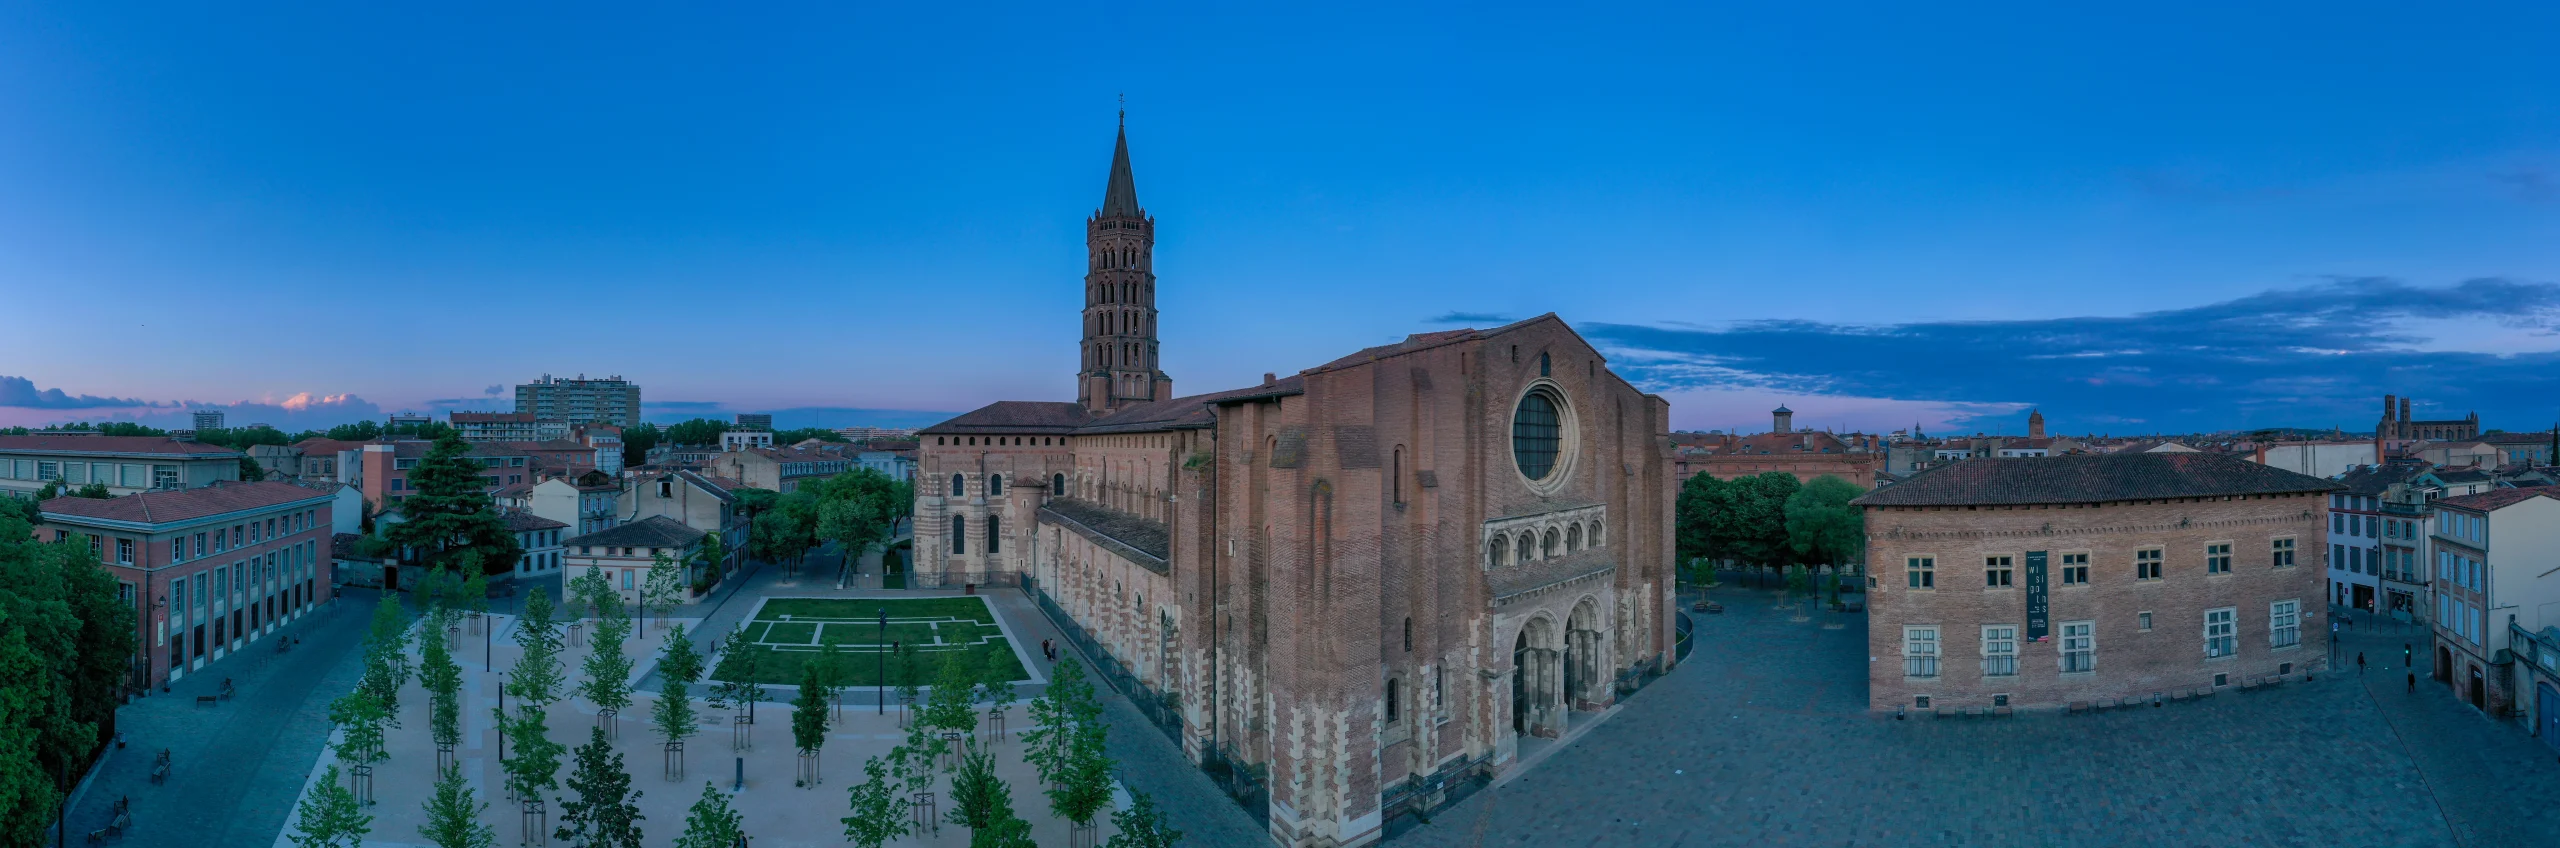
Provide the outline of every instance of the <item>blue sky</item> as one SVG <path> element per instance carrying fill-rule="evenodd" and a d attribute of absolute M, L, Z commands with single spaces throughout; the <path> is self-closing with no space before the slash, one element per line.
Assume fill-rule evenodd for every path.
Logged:
<path fill-rule="evenodd" d="M 2031 406 L 2069 433 L 2371 424 L 2384 391 L 2522 430 L 2560 417 L 2560 66 L 2547 56 L 2560 11 L 2546 4 L 2147 5 L 2130 10 L 1757 4 L 1591 7 L 1485 4 L 1202 10 L 1194 4 L 826 5 L 740 12 L 664 4 L 361 10 L 330 4 L 242 9 L 0 3 L 0 399 L 0 423 L 168 415 L 179 401 L 244 405 L 238 414 L 285 425 L 497 403 L 489 389 L 546 374 L 619 373 L 643 383 L 653 414 L 791 409 L 811 423 L 885 422 L 1007 398 L 1071 398 L 1084 216 L 1099 204 L 1118 96 L 1125 93 L 1141 201 L 1158 217 L 1164 364 L 1187 392 L 1229 387 L 1413 332 L 1556 311 L 1610 351 L 1618 368 L 1673 400 L 1675 426 L 1760 428 L 1780 401 L 1817 427 L 2016 430 Z"/>

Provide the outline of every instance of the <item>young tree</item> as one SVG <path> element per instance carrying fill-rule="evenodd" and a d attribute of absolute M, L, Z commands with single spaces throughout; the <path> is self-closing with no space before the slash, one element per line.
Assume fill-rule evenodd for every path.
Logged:
<path fill-rule="evenodd" d="M 420 834 L 438 848 L 492 848 L 496 841 L 494 829 L 479 820 L 488 805 L 479 803 L 457 764 L 444 769 L 434 786 L 433 794 L 424 805 L 427 821 L 419 829 Z"/>
<path fill-rule="evenodd" d="M 742 832 L 742 817 L 728 806 L 727 798 L 707 781 L 700 799 L 690 808 L 683 832 L 675 842 L 675 848 L 733 848 Z"/>
<path fill-rule="evenodd" d="M 406 654 L 408 622 L 396 596 L 386 592 L 377 604 L 371 621 L 363 655 L 364 665 L 359 685 L 381 703 L 386 712 L 396 713 L 398 692 L 408 677 Z"/>
<path fill-rule="evenodd" d="M 628 678 L 634 663 L 622 650 L 632 626 L 631 621 L 623 612 L 618 595 L 608 594 L 600 596 L 602 614 L 597 622 L 590 652 L 583 664 L 585 679 L 580 687 L 581 694 L 599 709 L 599 727 L 609 726 L 613 719 L 630 706 L 631 688 Z"/>
<path fill-rule="evenodd" d="M 1010 671 L 983 644 L 970 650 L 975 675 L 972 696 L 979 703 L 987 705 L 991 713 L 1007 711 L 1015 697 L 1014 681 Z"/>
<path fill-rule="evenodd" d="M 354 765 L 365 766 L 388 758 L 384 751 L 385 725 L 393 723 L 379 699 L 371 692 L 360 687 L 333 700 L 329 706 L 330 720 L 343 731 L 334 749 L 338 761 Z M 351 780 L 357 772 L 350 770 Z"/>
<path fill-rule="evenodd" d="M 682 767 L 681 744 L 698 732 L 698 715 L 692 705 L 692 700 L 687 684 L 671 676 L 664 679 L 661 693 L 653 708 L 652 717 L 653 726 L 665 741 L 665 751 L 670 763 L 669 774 L 680 775 Z"/>
<path fill-rule="evenodd" d="M 827 704 L 820 672 L 816 663 L 804 663 L 791 721 L 791 727 L 795 745 L 801 756 L 809 773 L 802 777 L 803 784 L 813 784 L 817 776 L 817 755 L 824 746 L 827 721 Z"/>
<path fill-rule="evenodd" d="M 707 574 L 707 582 L 716 583 L 726 571 L 727 563 L 727 554 L 721 534 L 715 532 L 705 536 L 701 544 L 692 558 L 693 562 L 702 566 Z"/>
<path fill-rule="evenodd" d="M 590 615 L 600 615 L 604 597 L 613 593 L 610 583 L 599 566 L 591 565 L 581 574 L 567 581 L 566 592 L 570 601 L 569 610 L 571 617 L 584 617 Z"/>
<path fill-rule="evenodd" d="M 477 549 L 485 563 L 513 564 L 522 556 L 521 545 L 496 513 L 483 472 L 487 470 L 480 461 L 469 456 L 471 446 L 447 428 L 425 457 L 407 473 L 409 485 L 415 490 L 399 504 L 406 521 L 388 526 L 383 533 L 392 541 L 416 552 L 430 563 L 447 564 L 466 549 Z"/>
<path fill-rule="evenodd" d="M 550 600 L 539 587 L 528 594 L 523 617 L 516 630 L 520 653 L 505 682 L 506 693 L 515 698 L 516 716 L 496 715 L 513 755 L 502 763 L 510 793 L 530 811 L 543 801 L 544 793 L 558 786 L 556 776 L 565 746 L 547 739 L 547 707 L 560 699 L 565 679 L 557 656 L 560 649 L 559 629 Z"/>
<path fill-rule="evenodd" d="M 753 723 L 753 705 L 762 699 L 765 690 L 759 676 L 762 651 L 746 637 L 744 624 L 724 637 L 720 654 L 711 672 L 712 679 L 719 682 L 713 702 L 714 707 L 745 708 L 749 717 L 749 723 Z"/>
<path fill-rule="evenodd" d="M 974 707 L 978 678 L 971 655 L 968 651 L 944 651 L 942 668 L 927 698 L 920 721 L 928 726 L 956 732 L 971 733 L 976 729 L 978 717 Z"/>
<path fill-rule="evenodd" d="M 888 763 L 879 757 L 868 758 L 864 766 L 865 779 L 849 789 L 850 815 L 840 820 L 845 826 L 844 836 L 858 848 L 879 848 L 889 841 L 909 834 L 912 829 L 897 796 L 902 780 L 894 772 L 894 763 L 902 755 L 894 750 Z"/>
<path fill-rule="evenodd" d="M 951 798 L 952 808 L 946 813 L 946 821 L 969 828 L 973 833 L 974 844 L 977 832 L 989 830 L 1000 820 L 1012 816 L 1010 788 L 995 772 L 995 760 L 992 753 L 972 740 L 964 744 L 959 766 L 952 776 Z"/>
<path fill-rule="evenodd" d="M 341 775 L 337 765 L 331 763 L 323 772 L 322 779 L 299 804 L 293 834 L 288 838 L 298 848 L 357 848 L 371 828 L 372 817 L 362 812 L 362 804 L 340 783 Z"/>
<path fill-rule="evenodd" d="M 576 749 L 575 762 L 566 784 L 575 797 L 562 797 L 560 822 L 554 837 L 587 848 L 639 848 L 642 834 L 638 823 L 644 818 L 636 806 L 642 793 L 633 789 L 621 754 L 614 751 L 601 728 L 593 728 L 588 742 Z"/>
<path fill-rule="evenodd" d="M 665 640 L 658 669 L 659 673 L 667 678 L 688 685 L 698 682 L 703 671 L 703 660 L 683 625 L 677 625 L 670 632 Z"/>
<path fill-rule="evenodd" d="M 1029 708 L 1029 717 L 1034 726 L 1023 735 L 1024 759 L 1034 767 L 1042 782 L 1054 788 L 1065 781 L 1071 769 L 1078 736 L 1082 729 L 1098 723 L 1102 708 L 1091 683 L 1077 660 L 1067 657 L 1053 669 L 1051 682 L 1041 697 L 1034 700 Z"/>
<path fill-rule="evenodd" d="M 1112 763 L 1106 748 L 1106 727 L 1098 722 L 1076 727 L 1065 752 L 1061 771 L 1053 784 L 1045 793 L 1055 814 L 1068 819 L 1079 828 L 1091 828 L 1096 814 L 1109 805 L 1112 793 Z"/>
<path fill-rule="evenodd" d="M 657 553 L 640 591 L 644 614 L 654 613 L 663 626 L 665 618 L 688 594 L 684 571 L 674 560 L 664 553 Z"/>
<path fill-rule="evenodd" d="M 453 750 L 461 741 L 459 692 L 462 680 L 461 668 L 454 662 L 442 638 L 429 638 L 424 641 L 420 678 L 429 695 L 429 725 L 432 741 L 443 751 Z M 447 763 L 439 761 L 439 771 Z"/>
<path fill-rule="evenodd" d="M 1112 818 L 1117 833 L 1105 843 L 1105 848 L 1174 848 L 1181 840 L 1183 832 L 1169 827 L 1151 797 L 1146 793 L 1132 791 L 1132 804 L 1126 809 L 1115 812 Z"/>
<path fill-rule="evenodd" d="M 536 708 L 545 707 L 560 700 L 565 679 L 558 656 L 562 646 L 559 623 L 554 616 L 556 610 L 544 590 L 537 588 L 530 591 L 525 602 L 523 615 L 516 628 L 516 637 L 520 650 L 518 660 L 508 675 L 507 692 Z"/>
<path fill-rule="evenodd" d="M 485 616 L 489 609 L 487 576 L 479 566 L 466 569 L 462 585 L 462 599 L 464 607 L 467 611 Z"/>

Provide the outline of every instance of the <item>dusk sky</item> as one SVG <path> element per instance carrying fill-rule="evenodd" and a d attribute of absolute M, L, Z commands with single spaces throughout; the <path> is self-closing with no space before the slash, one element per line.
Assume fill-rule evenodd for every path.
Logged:
<path fill-rule="evenodd" d="M 505 407 L 510 385 L 544 375 L 619 374 L 643 384 L 652 418 L 788 409 L 785 424 L 921 424 L 998 399 L 1072 399 L 1086 218 L 1099 204 L 1123 93 L 1140 200 L 1157 219 L 1163 365 L 1186 393 L 1229 388 L 1415 333 L 1557 312 L 1610 354 L 1614 368 L 1672 400 L 1675 427 L 1761 429 L 1781 401 L 1813 428 L 2019 431 L 2033 406 L 2060 432 L 2166 432 L 2271 426 L 2370 428 L 2385 392 L 2416 396 L 2421 416 L 2479 411 L 2486 426 L 2538 430 L 2560 416 L 2560 23 L 2553 3 L 2138 5 L 2127 10 L 1778 4 L 1341 6 L 1207 12 L 1192 4 L 825 4 L 775 11 L 655 3 L 235 8 L 230 4 L 0 4 L 0 425 L 112 418 L 175 422 L 180 401 L 240 405 L 233 420 L 300 428 L 393 412 Z"/>

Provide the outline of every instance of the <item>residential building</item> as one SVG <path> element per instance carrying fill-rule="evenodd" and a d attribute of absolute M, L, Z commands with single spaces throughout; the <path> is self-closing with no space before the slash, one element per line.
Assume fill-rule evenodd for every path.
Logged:
<path fill-rule="evenodd" d="M 518 578 L 541 576 L 558 573 L 562 567 L 563 533 L 570 525 L 537 516 L 528 512 L 510 510 L 501 513 L 500 518 L 515 536 L 523 552 L 513 570 L 513 575 Z"/>
<path fill-rule="evenodd" d="M 1586 723 L 1674 661 L 1668 403 L 1601 369 L 1605 357 L 1552 313 L 1498 327 L 1423 333 L 1229 391 L 1178 398 L 1160 365 L 1153 249 L 1157 223 L 1137 202 L 1124 133 L 1117 146 L 1100 210 L 1086 221 L 1088 247 L 1075 401 L 1001 401 L 924 429 L 916 495 L 916 581 L 926 586 L 1026 582 L 1064 630 L 1104 653 L 1137 702 L 1162 705 L 1187 756 L 1268 788 L 1267 831 L 1277 844 L 1359 846 L 1380 840 L 1389 818 L 1433 809 L 1459 781 L 1516 768 L 1524 751 Z"/>
<path fill-rule="evenodd" d="M 1874 710 L 2023 708 L 2158 698 L 2299 675 L 2325 667 L 2327 632 L 2322 623 L 2327 497 L 2338 483 L 2207 453 L 2123 453 L 2018 459 L 1980 458 L 1934 468 L 1859 498 L 1870 540 L 1869 693 Z"/>
<path fill-rule="evenodd" d="M 841 450 L 786 448 L 778 449 L 764 448 L 720 452 L 711 456 L 704 466 L 723 476 L 739 481 L 745 486 L 787 493 L 795 491 L 804 482 L 832 477 L 852 470 L 859 463 Z"/>
<path fill-rule="evenodd" d="M 2404 570 L 2401 551 L 2406 545 L 2386 547 L 2386 539 L 2398 540 L 2398 519 L 2386 513 L 2386 499 L 2393 486 L 2409 483 L 2425 472 L 2423 466 L 2399 461 L 2390 465 L 2357 467 L 2338 478 L 2344 488 L 2330 495 L 2330 514 L 2327 541 L 2331 551 L 2328 560 L 2331 604 L 2375 613 L 2386 611 L 2385 573 Z"/>
<path fill-rule="evenodd" d="M 2497 453 L 2494 464 L 2501 467 L 2546 467 L 2560 462 L 2554 455 L 2555 446 L 2560 446 L 2560 435 L 2550 432 L 2528 433 L 2511 433 L 2499 432 L 2483 435 L 2479 440 L 2493 446 Z"/>
<path fill-rule="evenodd" d="M 2369 440 L 2346 441 L 2291 441 L 2256 444 L 2253 462 L 2314 477 L 2337 478 L 2353 469 L 2377 465 L 2381 460 L 2374 442 Z"/>
<path fill-rule="evenodd" d="M 557 378 L 546 374 L 536 381 L 515 386 L 515 412 L 530 414 L 539 419 L 557 420 L 569 425 L 600 422 L 625 427 L 638 426 L 642 409 L 641 388 L 617 375 L 605 378 L 589 379 L 582 374 L 575 378 Z"/>
<path fill-rule="evenodd" d="M 205 409 L 192 412 L 193 429 L 197 431 L 219 430 L 224 428 L 225 414 L 222 410 Z"/>
<path fill-rule="evenodd" d="M 42 503 L 38 533 L 47 539 L 82 542 L 120 584 L 120 597 L 137 610 L 139 654 L 133 664 L 132 686 L 151 688 L 200 670 L 266 635 L 332 597 L 331 534 L 334 491 L 287 483 L 222 481 L 199 488 L 140 492 L 108 500 L 61 496 Z"/>
<path fill-rule="evenodd" d="M 2536 632 L 2512 623 L 2507 625 L 2517 681 L 2519 719 L 2531 733 L 2554 751 L 2560 751 L 2560 626 L 2546 625 Z"/>
<path fill-rule="evenodd" d="M 120 496 L 144 491 L 195 488 L 219 482 L 239 482 L 241 453 L 227 448 L 160 437 L 125 437 L 82 434 L 0 436 L 0 494 L 29 499 L 57 480 L 66 491 L 94 483 L 105 485 L 111 495 Z"/>
<path fill-rule="evenodd" d="M 2446 468 L 2440 467 L 2428 472 L 2425 478 L 2437 492 L 2440 498 L 2458 497 L 2483 493 L 2499 488 L 2496 477 L 2490 470 L 2474 467 Z"/>
<path fill-rule="evenodd" d="M 2448 469 L 2494 469 L 2502 464 L 2502 452 L 2498 445 L 2479 439 L 2411 443 L 2403 449 L 2402 455 Z"/>
<path fill-rule="evenodd" d="M 572 477 L 547 479 L 535 484 L 530 495 L 530 511 L 535 515 L 568 525 L 577 536 L 602 531 L 619 523 L 620 501 L 624 491 L 622 482 L 616 476 L 597 470 L 588 470 Z"/>
<path fill-rule="evenodd" d="M 733 430 L 721 432 L 721 450 L 726 451 L 734 451 L 756 449 L 770 449 L 774 447 L 774 434 L 769 430 Z"/>
<path fill-rule="evenodd" d="M 772 414 L 744 413 L 735 413 L 734 418 L 734 429 L 770 431 L 774 429 Z"/>
<path fill-rule="evenodd" d="M 2423 623 L 2434 604 L 2427 590 L 2432 572 L 2425 564 L 2430 560 L 2425 548 L 2425 532 L 2437 493 L 2422 466 L 2404 466 L 2405 479 L 2385 484 L 2379 496 L 2381 535 L 2378 546 L 2382 564 L 2377 582 L 2381 593 L 2380 612 L 2400 622 Z"/>
<path fill-rule="evenodd" d="M 917 431 L 912 428 L 894 428 L 858 426 L 841 428 L 835 431 L 849 441 L 858 443 L 875 439 L 896 439 L 909 440 L 914 438 Z"/>
<path fill-rule="evenodd" d="M 707 534 L 661 514 L 571 538 L 563 541 L 563 567 L 571 576 L 582 576 L 591 567 L 600 569 L 608 583 L 618 591 L 627 607 L 638 608 L 651 572 L 660 556 L 688 573 L 688 589 L 700 571 L 690 563 Z M 689 603 L 695 598 L 689 590 L 683 600 Z"/>
<path fill-rule="evenodd" d="M 403 431 L 414 432 L 421 428 L 434 423 L 432 415 L 425 415 L 402 412 L 386 416 L 386 431 Z"/>
<path fill-rule="evenodd" d="M 2438 499 L 2427 541 L 2432 551 L 2436 680 L 2447 685 L 2459 699 L 2494 716 L 2506 715 L 2516 704 L 2515 682 L 2507 666 L 2511 624 L 2531 632 L 2560 622 L 2560 574 L 2553 574 L 2553 564 L 2560 561 L 2560 494 L 2548 489 L 2499 489 L 2479 494 Z"/>
<path fill-rule="evenodd" d="M 350 481 L 376 509 L 388 509 L 416 491 L 407 478 L 409 474 L 432 450 L 434 442 L 405 440 L 401 441 L 363 443 L 358 455 L 355 480 Z M 519 443 L 471 443 L 467 456 L 484 466 L 482 475 L 487 489 L 493 492 L 510 485 L 529 482 L 533 479 L 532 452 Z"/>
<path fill-rule="evenodd" d="M 724 573 L 737 570 L 744 563 L 749 529 L 748 517 L 736 504 L 733 491 L 744 486 L 738 481 L 704 474 L 691 470 L 677 470 L 656 473 L 635 479 L 630 491 L 622 498 L 620 521 L 627 523 L 662 515 L 709 534 L 718 534 L 724 547 L 724 558 L 720 565 Z"/>
<path fill-rule="evenodd" d="M 892 480 L 902 482 L 913 482 L 917 465 L 916 450 L 911 448 L 903 450 L 863 450 L 855 454 L 855 460 L 859 467 L 881 474 Z"/>
<path fill-rule="evenodd" d="M 476 442 L 535 442 L 565 436 L 567 427 L 564 422 L 539 420 L 533 413 L 519 412 L 510 413 L 490 412 L 453 412 L 448 415 L 450 423 L 464 440 Z M 551 435 L 546 435 L 546 430 L 557 431 Z M 546 429 L 545 424 L 558 425 Z"/>

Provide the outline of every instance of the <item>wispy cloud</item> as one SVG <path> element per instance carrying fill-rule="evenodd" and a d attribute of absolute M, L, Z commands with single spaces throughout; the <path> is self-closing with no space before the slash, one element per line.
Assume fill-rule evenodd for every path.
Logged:
<path fill-rule="evenodd" d="M 59 389 L 38 389 L 29 378 L 0 375 L 0 407 L 64 410 L 169 406 L 173 404 L 135 399 L 68 394 Z"/>
<path fill-rule="evenodd" d="M 2548 420 L 2560 390 L 2560 285 L 2491 278 L 2427 287 L 2384 278 L 2356 276 L 2192 307 L 2131 315 L 2002 321 L 1952 321 L 1873 326 L 1794 320 L 1747 321 L 1710 329 L 1596 323 L 1581 329 L 1619 357 L 1621 372 L 1654 390 L 1745 389 L 1790 394 L 2041 408 L 2059 429 L 2138 423 L 2169 430 L 2282 425 L 2363 427 L 2379 416 L 2379 396 L 2393 392 L 2525 428 Z M 2533 349 L 2502 341 L 2499 350 L 2463 349 L 2465 335 L 2540 340 Z"/>

